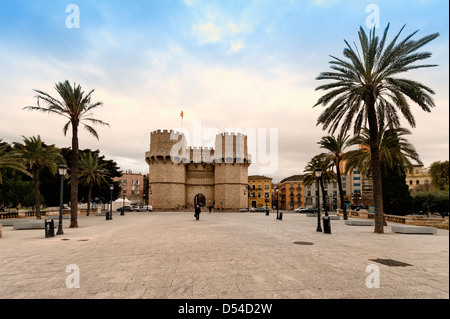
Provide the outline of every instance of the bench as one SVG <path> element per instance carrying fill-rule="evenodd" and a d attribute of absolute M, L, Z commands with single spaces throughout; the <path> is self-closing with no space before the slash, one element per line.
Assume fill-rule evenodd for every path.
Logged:
<path fill-rule="evenodd" d="M 400 225 L 396 226 L 391 226 L 392 233 L 393 232 L 397 233 L 410 234 L 436 234 L 437 232 L 437 228 L 435 227 L 422 226 L 404 225 Z"/>
<path fill-rule="evenodd" d="M 35 220 L 33 221 L 16 221 L 13 225 L 13 229 L 15 230 L 19 230 L 38 229 L 45 229 L 45 221 L 43 220 L 39 221 Z"/>
<path fill-rule="evenodd" d="M 13 226 L 16 221 L 17 223 L 17 220 L 0 220 L 0 225 L 7 226 Z"/>
<path fill-rule="evenodd" d="M 346 220 L 345 223 L 346 225 L 355 226 L 374 226 L 374 221 L 372 220 Z"/>

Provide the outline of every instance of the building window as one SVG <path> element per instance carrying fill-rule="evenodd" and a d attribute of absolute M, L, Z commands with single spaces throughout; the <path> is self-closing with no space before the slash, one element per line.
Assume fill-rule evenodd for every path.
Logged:
<path fill-rule="evenodd" d="M 429 180 L 427 178 L 425 181 L 426 186 L 427 185 L 429 185 Z"/>
<path fill-rule="evenodd" d="M 261 198 L 261 192 L 258 192 L 258 198 Z"/>
<path fill-rule="evenodd" d="M 413 180 L 410 180 L 410 183 L 408 184 L 413 185 Z"/>
<path fill-rule="evenodd" d="M 419 180 L 416 180 L 416 185 L 419 185 L 420 184 Z"/>
<path fill-rule="evenodd" d="M 270 188 L 269 184 L 265 184 L 265 190 L 271 189 Z"/>

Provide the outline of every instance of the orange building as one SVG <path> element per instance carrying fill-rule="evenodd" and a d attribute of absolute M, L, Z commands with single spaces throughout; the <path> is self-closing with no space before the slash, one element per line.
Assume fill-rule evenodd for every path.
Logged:
<path fill-rule="evenodd" d="M 114 181 L 119 181 L 122 186 L 122 190 L 125 192 L 126 198 L 130 200 L 133 204 L 137 204 L 141 205 L 144 204 L 144 175 L 137 173 L 133 173 L 130 171 L 122 174 L 122 176 L 113 178 Z M 122 197 L 123 193 L 119 196 Z"/>

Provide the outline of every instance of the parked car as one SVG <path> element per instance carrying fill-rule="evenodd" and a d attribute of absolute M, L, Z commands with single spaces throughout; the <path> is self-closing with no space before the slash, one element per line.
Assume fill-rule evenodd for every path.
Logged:
<path fill-rule="evenodd" d="M 131 207 L 133 206 L 124 206 L 117 209 L 118 212 L 122 212 L 122 208 L 124 212 L 128 212 L 126 211 L 130 212 L 135 210 Z"/>
<path fill-rule="evenodd" d="M 295 212 L 299 212 L 301 210 L 306 209 L 306 207 L 299 207 L 293 210 Z"/>
<path fill-rule="evenodd" d="M 311 208 L 304 208 L 300 210 L 297 211 L 300 213 L 317 213 L 318 211 L 317 209 Z"/>
<path fill-rule="evenodd" d="M 150 205 L 145 205 L 141 207 L 136 211 L 142 212 L 149 211 L 151 212 L 153 209 L 154 208 Z"/>
<path fill-rule="evenodd" d="M 239 212 L 254 212 L 256 211 L 255 208 L 251 207 L 249 208 L 244 208 L 239 210 Z"/>
<path fill-rule="evenodd" d="M 255 208 L 257 209 L 254 211 L 259 212 L 266 212 L 268 209 L 268 207 L 264 206 L 262 207 Z"/>

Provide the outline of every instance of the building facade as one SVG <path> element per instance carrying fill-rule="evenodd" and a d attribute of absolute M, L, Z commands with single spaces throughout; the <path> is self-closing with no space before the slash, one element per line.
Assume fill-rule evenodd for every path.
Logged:
<path fill-rule="evenodd" d="M 429 169 L 415 163 L 411 169 L 406 169 L 406 182 L 409 188 L 410 192 L 421 191 L 428 191 L 432 189 L 431 184 L 431 176 L 429 172 Z"/>
<path fill-rule="evenodd" d="M 248 202 L 249 207 L 254 207 L 254 208 L 266 206 L 267 205 L 270 209 L 272 206 L 272 193 L 271 195 L 272 187 L 272 178 L 264 176 L 256 175 L 252 175 L 248 177 L 249 192 L 248 193 L 249 197 Z"/>
<path fill-rule="evenodd" d="M 292 175 L 292 176 L 282 179 L 278 185 L 279 191 L 278 190 L 279 204 L 279 208 L 285 210 L 292 210 L 301 207 L 305 207 L 304 194 L 303 175 Z"/>
<path fill-rule="evenodd" d="M 192 208 L 197 204 L 203 207 L 212 206 L 220 210 L 236 210 L 247 207 L 248 203 L 247 187 L 248 183 L 248 168 L 251 162 L 247 150 L 247 136 L 239 133 L 223 133 L 216 136 L 214 148 L 192 147 L 187 146 L 185 136 L 181 133 L 165 130 L 158 130 L 150 133 L 150 150 L 144 155 L 149 167 L 149 190 L 148 203 L 156 210 L 174 210 L 186 208 Z"/>
<path fill-rule="evenodd" d="M 133 173 L 130 171 L 126 171 L 128 172 L 123 173 L 121 177 L 117 177 L 113 178 L 113 181 L 117 182 L 117 181 L 121 184 L 122 188 L 122 197 L 124 192 L 126 197 L 126 198 L 134 204 L 140 205 L 144 204 L 144 175 L 137 173 Z"/>

